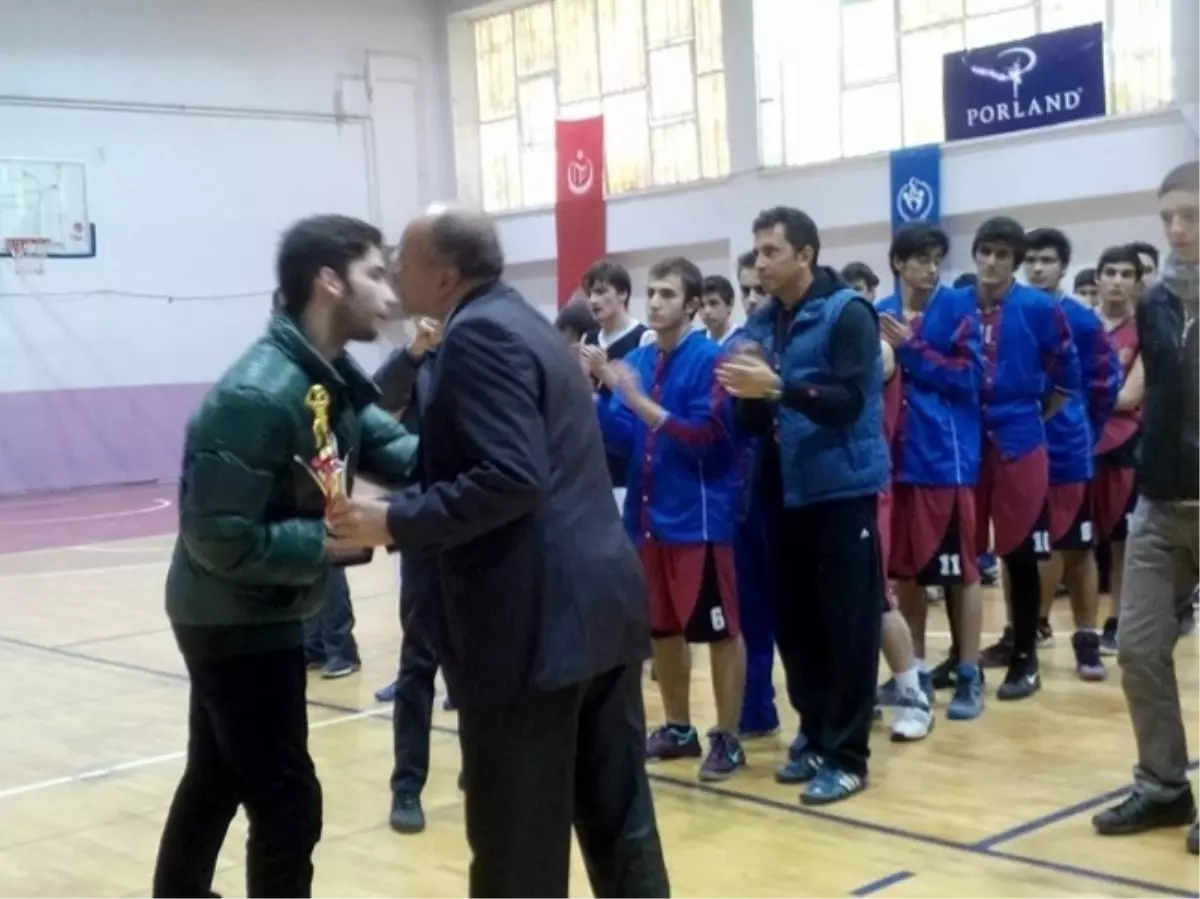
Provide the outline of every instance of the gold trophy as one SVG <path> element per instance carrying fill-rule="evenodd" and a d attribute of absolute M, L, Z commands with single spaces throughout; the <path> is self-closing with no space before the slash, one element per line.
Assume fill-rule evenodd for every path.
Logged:
<path fill-rule="evenodd" d="M 315 384 L 308 391 L 305 398 L 305 405 L 312 415 L 312 430 L 316 453 L 310 461 L 306 461 L 297 454 L 294 458 L 311 476 L 328 501 L 347 494 L 346 471 L 346 461 L 339 456 L 336 436 L 330 426 L 329 414 L 330 400 L 327 390 L 321 385 Z M 373 556 L 372 547 L 335 554 L 333 564 L 343 566 L 363 564 L 370 562 Z"/>
<path fill-rule="evenodd" d="M 317 454 L 308 462 L 297 456 L 296 461 L 306 469 L 328 500 L 344 495 L 346 491 L 346 464 L 339 456 L 336 437 L 330 427 L 329 418 L 330 399 L 327 390 L 318 383 L 309 388 L 304 403 L 312 415 L 312 431 Z"/>

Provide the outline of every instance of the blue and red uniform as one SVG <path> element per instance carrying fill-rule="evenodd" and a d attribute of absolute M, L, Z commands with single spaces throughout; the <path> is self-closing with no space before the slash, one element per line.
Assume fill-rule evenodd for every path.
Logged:
<path fill-rule="evenodd" d="M 1079 358 L 1064 311 L 1048 294 L 1014 281 L 1001 301 L 991 311 L 978 310 L 985 369 L 981 392 L 983 436 L 976 496 L 976 547 L 988 546 L 989 524 L 994 528 L 994 552 L 1006 556 L 1028 542 L 1034 553 L 1043 556 L 1050 552 L 1049 533 L 1036 528 L 1043 513 L 1049 485 L 1049 467 L 1042 406 L 1051 390 L 1069 395 L 1078 393 L 1082 386 Z M 974 302 L 978 303 L 977 287 L 967 289 Z"/>
<path fill-rule="evenodd" d="M 896 350 L 897 375 L 901 382 L 898 415 L 893 440 L 893 537 L 888 570 L 893 577 L 926 585 L 954 585 L 978 581 L 974 488 L 979 474 L 981 417 L 979 399 L 983 373 L 979 326 L 974 297 L 967 292 L 939 286 L 920 315 L 909 321 L 913 336 Z M 900 297 L 892 295 L 876 304 L 880 312 L 902 318 Z"/>
<path fill-rule="evenodd" d="M 647 425 L 616 395 L 596 403 L 604 441 L 610 452 L 630 460 L 623 516 L 626 529 L 641 553 L 650 601 L 652 633 L 658 637 L 683 635 L 691 642 L 713 642 L 740 633 L 733 549 L 734 515 L 739 490 L 730 400 L 714 376 L 722 350 L 701 332 L 691 330 L 669 354 L 655 343 L 633 350 L 623 361 L 637 372 L 651 399 L 666 410 L 668 416 L 655 429 Z"/>
<path fill-rule="evenodd" d="M 1128 518 L 1136 502 L 1136 467 L 1142 411 L 1140 405 L 1134 409 L 1114 411 L 1105 424 L 1095 448 L 1096 466 L 1092 489 L 1097 539 L 1123 542 L 1128 534 Z M 1139 343 L 1135 319 L 1132 315 L 1108 331 L 1108 338 L 1124 380 L 1128 377 L 1139 358 Z"/>
<path fill-rule="evenodd" d="M 1049 465 L 1049 484 L 1044 522 L 1050 533 L 1051 548 L 1058 550 L 1087 550 L 1095 540 L 1090 484 L 1094 473 L 1093 456 L 1096 444 L 1113 409 L 1123 379 L 1102 322 L 1092 310 L 1068 295 L 1057 301 L 1067 320 L 1079 358 L 1083 391 L 1068 398 L 1060 410 L 1045 423 Z"/>

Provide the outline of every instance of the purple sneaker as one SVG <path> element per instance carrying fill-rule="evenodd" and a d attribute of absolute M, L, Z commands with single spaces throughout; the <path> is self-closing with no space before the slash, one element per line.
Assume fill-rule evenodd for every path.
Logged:
<path fill-rule="evenodd" d="M 697 732 L 693 726 L 682 727 L 668 724 L 655 729 L 647 738 L 646 757 L 648 761 L 669 761 L 686 758 L 698 758 L 703 754 Z"/>
<path fill-rule="evenodd" d="M 1075 631 L 1072 640 L 1076 662 L 1077 675 L 1084 681 L 1096 682 L 1105 680 L 1107 671 L 1101 658 L 1101 651 L 1100 636 L 1093 631 L 1081 631 Z"/>
<path fill-rule="evenodd" d="M 715 730 L 710 733 L 710 746 L 708 754 L 699 770 L 699 779 L 704 782 L 725 781 L 746 765 L 745 754 L 737 738 L 722 731 Z"/>

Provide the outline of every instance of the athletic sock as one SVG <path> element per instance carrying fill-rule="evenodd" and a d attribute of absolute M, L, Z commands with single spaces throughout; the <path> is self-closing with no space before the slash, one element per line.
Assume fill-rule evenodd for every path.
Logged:
<path fill-rule="evenodd" d="M 920 669 L 916 663 L 905 671 L 894 674 L 898 692 L 901 696 L 909 692 L 915 693 L 920 691 L 919 673 Z"/>

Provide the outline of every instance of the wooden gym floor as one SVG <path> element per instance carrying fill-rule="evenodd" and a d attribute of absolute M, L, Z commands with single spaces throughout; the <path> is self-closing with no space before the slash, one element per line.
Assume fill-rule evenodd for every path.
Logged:
<path fill-rule="evenodd" d="M 975 723 L 951 723 L 940 716 L 931 738 L 917 745 L 892 745 L 878 726 L 870 790 L 825 812 L 801 809 L 794 790 L 775 786 L 770 775 L 786 737 L 749 746 L 750 770 L 722 786 L 700 786 L 690 763 L 652 768 L 658 817 L 676 896 L 1082 896 L 1197 895 L 1198 861 L 1183 851 L 1183 830 L 1104 840 L 1092 834 L 1089 816 L 1123 794 L 1135 756 L 1115 665 L 1107 684 L 1084 685 L 1073 676 L 1067 604 L 1056 610 L 1058 644 L 1043 656 L 1044 691 L 1031 701 L 1006 706 L 993 700 Z M 148 896 L 159 831 L 182 766 L 187 683 L 162 610 L 162 588 L 174 527 L 173 486 L 149 486 L 0 501 L 0 674 L 6 693 L 0 715 L 0 896 Z M 429 829 L 421 836 L 394 835 L 386 826 L 391 749 L 390 708 L 376 705 L 371 694 L 394 674 L 399 639 L 394 569 L 382 559 L 350 576 L 365 670 L 342 681 L 310 680 L 311 747 L 325 790 L 325 833 L 316 855 L 316 893 L 327 896 L 462 896 L 466 868 L 454 714 L 435 712 L 431 774 L 425 798 Z M 226 895 L 243 895 L 244 824 L 239 819 L 226 842 L 215 887 Z M 1197 647 L 1190 637 L 1176 651 L 1192 749 L 1197 746 Z M 706 666 L 698 651 L 693 694 L 701 730 L 713 722 Z M 944 614 L 935 606 L 931 623 L 935 659 L 946 644 Z M 987 609 L 988 632 L 1002 626 L 1002 602 L 993 596 Z M 581 865 L 576 864 L 572 893 L 589 895 Z M 646 681 L 652 720 L 658 721 L 656 689 Z"/>

